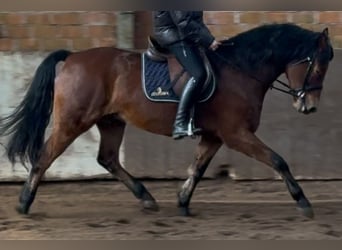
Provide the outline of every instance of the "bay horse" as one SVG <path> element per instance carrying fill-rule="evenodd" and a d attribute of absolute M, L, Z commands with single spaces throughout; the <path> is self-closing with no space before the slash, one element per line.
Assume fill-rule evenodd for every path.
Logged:
<path fill-rule="evenodd" d="M 54 161 L 75 139 L 94 125 L 100 130 L 100 145 L 97 159 L 98 163 L 126 185 L 141 202 L 144 209 L 158 210 L 157 202 L 141 182 L 129 174 L 119 163 L 119 148 L 122 141 L 126 124 L 131 124 L 146 131 L 170 137 L 178 103 L 166 102 L 162 103 L 154 102 L 145 97 L 141 84 L 141 76 L 142 68 L 141 53 L 112 47 L 100 47 L 77 52 L 58 50 L 49 54 L 37 68 L 31 84 L 23 100 L 11 114 L 1 119 L 0 134 L 9 136 L 6 148 L 9 161 L 15 164 L 18 160 L 23 164 L 29 162 L 31 166 L 28 177 L 23 187 L 17 208 L 18 213 L 27 214 L 34 200 L 41 178 Z M 197 125 L 203 129 L 193 162 L 190 168 L 189 176 L 178 193 L 178 205 L 182 214 L 190 215 L 189 205 L 194 190 L 215 154 L 223 144 L 271 167 L 282 177 L 287 186 L 289 192 L 306 217 L 314 217 L 312 206 L 292 174 L 286 161 L 258 138 L 255 133 L 258 128 L 265 95 L 278 77 L 284 73 L 288 81 L 287 90 L 280 89 L 293 97 L 293 105 L 298 112 L 308 114 L 316 111 L 323 85 L 323 81 L 333 56 L 333 49 L 331 45 L 327 28 L 320 32 L 311 31 L 292 24 L 266 24 L 241 33 L 229 39 L 222 41 L 223 45 L 216 51 L 206 51 L 217 79 L 217 86 L 212 98 L 196 105 L 195 117 Z M 52 132 L 45 142 L 45 131 L 49 123 L 52 114 Z M 177 63 L 170 56 L 170 69 Z M 64 63 L 58 71 L 56 66 L 60 61 Z"/>

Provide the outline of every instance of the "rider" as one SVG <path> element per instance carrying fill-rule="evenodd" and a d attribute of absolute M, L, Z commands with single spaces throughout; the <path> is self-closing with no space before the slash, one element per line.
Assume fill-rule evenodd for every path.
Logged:
<path fill-rule="evenodd" d="M 184 88 L 179 103 L 174 125 L 172 137 L 176 140 L 188 135 L 188 125 L 190 117 L 190 111 L 193 106 L 199 97 L 200 92 L 207 75 L 206 76 L 205 66 L 200 54 L 199 46 L 213 50 L 216 50 L 220 44 L 211 33 L 203 21 L 203 11 L 154 11 L 153 15 L 154 21 L 154 35 L 157 42 L 162 46 L 168 49 L 191 76 Z M 195 129 L 195 131 L 199 131 L 201 129 Z"/>

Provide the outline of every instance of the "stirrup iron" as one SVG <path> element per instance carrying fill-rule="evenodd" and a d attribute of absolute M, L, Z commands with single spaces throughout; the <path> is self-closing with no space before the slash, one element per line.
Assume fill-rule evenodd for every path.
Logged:
<path fill-rule="evenodd" d="M 199 128 L 195 128 L 194 120 L 195 108 L 196 107 L 192 107 L 190 111 L 190 117 L 188 125 L 187 135 L 192 138 L 195 138 L 197 134 L 198 136 L 202 130 Z"/>

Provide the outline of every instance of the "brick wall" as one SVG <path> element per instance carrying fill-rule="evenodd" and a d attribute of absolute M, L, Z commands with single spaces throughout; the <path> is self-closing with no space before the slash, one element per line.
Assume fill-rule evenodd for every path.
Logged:
<path fill-rule="evenodd" d="M 0 51 L 47 51 L 62 48 L 74 50 L 79 50 L 98 46 L 115 44 L 116 16 L 115 12 L 8 12 L 0 12 Z"/>
<path fill-rule="evenodd" d="M 78 12 L 0 12 L 0 51 L 47 51 L 62 48 L 77 50 L 93 47 L 107 45 L 116 45 L 116 38 L 117 13 L 113 11 L 111 12 L 102 12 L 98 11 L 90 12 L 83 12 Z M 330 11 L 326 12 L 312 11 L 307 11 L 297 12 L 293 11 L 285 12 L 247 12 L 207 11 L 205 14 L 205 19 L 209 27 L 216 36 L 220 39 L 231 36 L 254 27 L 263 23 L 282 22 L 293 22 L 310 29 L 317 30 L 321 30 L 325 27 L 329 27 L 332 42 L 335 48 L 342 48 L 342 11 Z M 142 49 L 146 47 L 146 38 L 151 32 L 152 23 L 151 16 L 151 12 L 141 11 L 137 11 L 135 17 L 135 23 L 134 27 L 135 33 L 134 44 L 135 48 Z"/>
<path fill-rule="evenodd" d="M 137 11 L 135 14 L 135 23 L 134 32 L 135 30 L 134 38 L 135 36 L 134 43 L 134 47 L 139 49 L 143 49 L 147 46 L 146 42 L 147 36 L 151 33 L 152 27 L 152 17 L 151 12 L 143 11 Z"/>

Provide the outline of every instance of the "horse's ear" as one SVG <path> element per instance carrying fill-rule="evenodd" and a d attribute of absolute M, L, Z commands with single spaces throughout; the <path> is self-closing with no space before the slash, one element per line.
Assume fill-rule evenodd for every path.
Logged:
<path fill-rule="evenodd" d="M 329 38 L 329 32 L 327 26 L 320 34 L 320 36 L 318 38 L 318 42 L 319 48 L 323 48 L 327 46 Z"/>
<path fill-rule="evenodd" d="M 324 27 L 324 31 L 323 29 L 322 33 L 327 39 L 329 36 L 329 31 L 327 26 L 325 29 Z"/>

